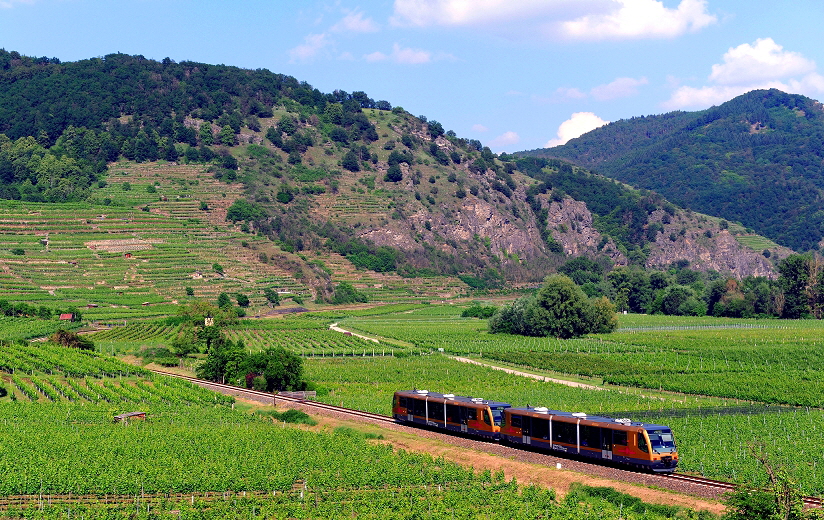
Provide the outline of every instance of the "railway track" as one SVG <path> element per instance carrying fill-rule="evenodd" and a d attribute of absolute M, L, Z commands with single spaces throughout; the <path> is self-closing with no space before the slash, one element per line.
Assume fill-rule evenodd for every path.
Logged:
<path fill-rule="evenodd" d="M 232 395 L 245 397 L 261 402 L 276 404 L 277 402 L 297 404 L 301 406 L 320 411 L 325 411 L 365 419 L 376 422 L 403 426 L 391 417 L 309 400 L 283 396 L 216 383 L 191 377 L 153 369 L 155 373 L 184 379 L 201 386 Z M 721 492 L 728 492 L 737 489 L 737 484 L 697 476 L 677 473 L 647 475 L 663 480 L 682 483 L 694 486 L 698 486 Z M 822 508 L 822 499 L 815 497 L 803 497 L 804 506 Z"/>

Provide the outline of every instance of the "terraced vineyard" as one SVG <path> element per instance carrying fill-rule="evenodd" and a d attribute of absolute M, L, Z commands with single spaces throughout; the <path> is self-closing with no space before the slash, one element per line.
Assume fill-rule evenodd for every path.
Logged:
<path fill-rule="evenodd" d="M 260 292 L 264 287 L 309 296 L 311 291 L 285 271 L 270 263 L 261 263 L 260 253 L 283 254 L 268 240 L 234 230 L 225 221 L 226 209 L 240 193 L 241 185 L 218 182 L 200 166 L 118 163 L 112 167 L 106 187 L 97 191 L 88 204 L 46 204 L 0 200 L 0 288 L 8 300 L 38 302 L 59 300 L 77 305 L 97 304 L 84 313 L 89 319 L 106 320 L 174 313 L 171 305 L 186 298 L 185 287 L 192 287 L 195 297 L 213 299 L 221 292 L 250 294 L 253 305 L 263 306 L 265 300 Z M 214 262 L 225 266 L 225 274 L 216 273 L 212 268 Z M 200 201 L 208 205 L 209 211 L 200 210 Z M 146 192 L 151 185 L 155 193 Z"/>

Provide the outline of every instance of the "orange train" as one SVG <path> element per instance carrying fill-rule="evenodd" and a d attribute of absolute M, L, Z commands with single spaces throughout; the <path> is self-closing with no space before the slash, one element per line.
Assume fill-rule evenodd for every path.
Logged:
<path fill-rule="evenodd" d="M 617 419 L 551 410 L 543 407 L 514 408 L 507 403 L 476 398 L 431 392 L 425 390 L 397 391 L 393 399 L 393 415 L 396 421 L 480 437 L 512 445 L 556 452 L 658 472 L 673 472 L 678 464 L 678 455 L 671 429 L 663 425 L 635 422 L 628 419 Z"/>

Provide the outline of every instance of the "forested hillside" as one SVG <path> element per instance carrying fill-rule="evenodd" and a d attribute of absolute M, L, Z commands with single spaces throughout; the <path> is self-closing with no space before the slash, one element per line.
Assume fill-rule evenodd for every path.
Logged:
<path fill-rule="evenodd" d="M 566 159 L 615 179 L 660 193 L 676 204 L 743 224 L 783 245 L 798 250 L 818 249 L 824 234 L 824 208 L 820 202 L 824 185 L 824 108 L 821 103 L 803 96 L 787 94 L 774 89 L 750 92 L 721 105 L 699 112 L 678 112 L 618 121 L 590 132 L 559 147 L 521 152 L 517 156 L 553 157 Z"/>
<path fill-rule="evenodd" d="M 627 265 L 662 267 L 685 261 L 697 269 L 761 276 L 774 272 L 765 249 L 779 253 L 772 243 L 753 248 L 740 238 L 746 230 L 677 208 L 660 195 L 620 184 L 562 161 L 498 156 L 477 140 L 463 139 L 434 120 L 413 115 L 385 100 L 375 101 L 364 92 L 322 92 L 294 78 L 266 71 L 190 62 L 158 61 L 121 54 L 68 63 L 0 50 L 0 199 L 37 203 L 80 203 L 115 208 L 133 222 L 132 209 L 174 219 L 167 197 L 183 202 L 197 192 L 201 198 L 184 214 L 188 224 L 196 224 L 198 207 L 211 233 L 230 231 L 269 240 L 272 247 L 248 268 L 260 271 L 270 258 L 326 302 L 334 300 L 334 279 L 356 282 L 360 289 L 381 289 L 387 281 L 363 281 L 360 273 L 369 272 L 407 278 L 454 277 L 429 289 L 427 293 L 453 295 L 467 288 L 497 288 L 509 283 L 536 283 L 573 257 L 588 256 L 608 268 Z M 209 187 L 194 169 L 178 179 L 184 165 L 202 168 L 211 178 Z M 161 183 L 164 167 L 179 187 Z M 143 195 L 129 195 L 133 181 Z M 131 167 L 151 163 L 151 169 Z"/>

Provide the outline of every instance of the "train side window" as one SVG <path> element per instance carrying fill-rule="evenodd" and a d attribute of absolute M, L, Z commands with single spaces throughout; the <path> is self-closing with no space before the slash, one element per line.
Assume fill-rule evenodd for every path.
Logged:
<path fill-rule="evenodd" d="M 491 416 L 489 410 L 483 410 L 482 412 L 483 418 L 483 420 L 486 424 L 491 426 L 492 424 Z"/>
<path fill-rule="evenodd" d="M 549 421 L 545 419 L 533 418 L 532 423 L 532 437 L 547 439 L 549 435 Z"/>
<path fill-rule="evenodd" d="M 613 430 L 613 444 L 623 446 L 627 446 L 628 444 L 627 431 Z"/>
<path fill-rule="evenodd" d="M 405 409 L 408 408 L 407 399 L 406 397 L 399 397 L 399 405 L 400 407 Z"/>
<path fill-rule="evenodd" d="M 516 415 L 512 415 L 511 418 L 511 426 L 514 428 L 521 428 L 522 426 L 522 416 Z"/>
<path fill-rule="evenodd" d="M 446 404 L 446 414 L 448 422 L 456 423 L 460 423 L 459 407 L 455 405 L 451 404 Z"/>
<path fill-rule="evenodd" d="M 583 446 L 596 447 L 600 447 L 601 440 L 600 429 L 599 427 L 583 425 L 581 425 L 581 443 Z"/>
<path fill-rule="evenodd" d="M 416 399 L 414 401 L 414 410 L 413 414 L 417 416 L 421 416 L 422 417 L 426 415 L 426 403 L 424 400 Z"/>
<path fill-rule="evenodd" d="M 642 432 L 637 434 L 638 447 L 641 451 L 647 453 L 649 452 L 649 448 L 647 444 L 647 442 Z"/>
<path fill-rule="evenodd" d="M 444 415 L 444 403 L 429 402 L 429 416 L 435 418 L 442 419 Z"/>
<path fill-rule="evenodd" d="M 553 441 L 571 444 L 575 444 L 577 440 L 576 424 L 559 421 L 553 421 Z"/>

